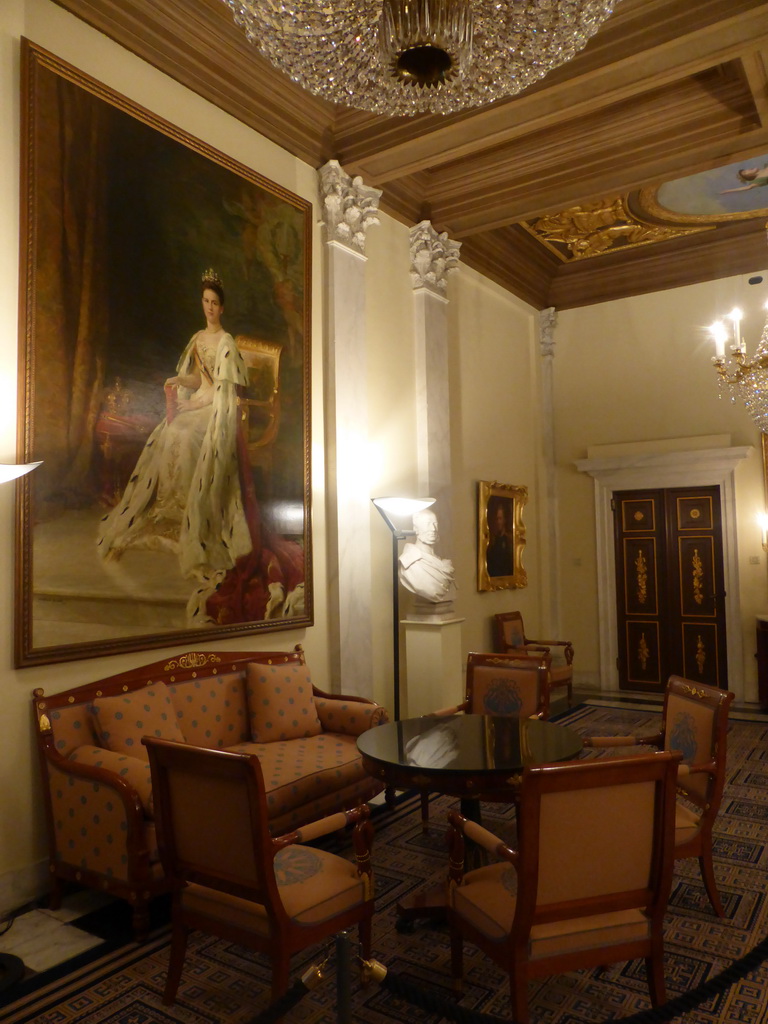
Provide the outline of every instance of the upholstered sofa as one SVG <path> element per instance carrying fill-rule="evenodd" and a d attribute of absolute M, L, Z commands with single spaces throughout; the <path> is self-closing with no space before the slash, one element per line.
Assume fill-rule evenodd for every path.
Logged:
<path fill-rule="evenodd" d="M 252 752 L 259 756 L 264 774 L 272 835 L 280 835 L 329 813 L 350 808 L 375 796 L 384 787 L 363 770 L 355 739 L 365 730 L 388 720 L 386 709 L 364 698 L 326 693 L 313 686 L 300 645 L 292 652 L 213 652 L 184 654 L 50 696 L 36 688 L 33 701 L 47 812 L 52 905 L 58 905 L 65 881 L 100 889 L 130 901 L 136 938 L 144 938 L 149 926 L 149 900 L 167 889 L 156 845 L 149 760 L 141 736 L 150 735 L 205 747 Z"/>

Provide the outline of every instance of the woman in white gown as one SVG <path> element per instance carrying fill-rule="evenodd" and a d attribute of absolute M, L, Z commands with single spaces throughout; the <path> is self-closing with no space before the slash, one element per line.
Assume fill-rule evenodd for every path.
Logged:
<path fill-rule="evenodd" d="M 245 365 L 233 338 L 221 324 L 225 296 L 219 279 L 212 270 L 203 274 L 202 305 L 207 326 L 192 337 L 177 364 L 177 374 L 165 383 L 167 414 L 149 437 L 118 505 L 101 520 L 97 550 L 104 559 L 119 558 L 129 546 L 169 550 L 177 553 L 183 575 L 199 582 L 186 608 L 190 622 L 203 625 L 212 621 L 206 610 L 207 602 L 239 559 L 255 554 L 254 539 L 261 548 L 260 525 L 252 494 L 250 515 L 246 514 L 240 464 L 238 389 L 248 384 Z M 266 581 L 263 617 L 279 614 L 285 594 L 282 581 Z"/>

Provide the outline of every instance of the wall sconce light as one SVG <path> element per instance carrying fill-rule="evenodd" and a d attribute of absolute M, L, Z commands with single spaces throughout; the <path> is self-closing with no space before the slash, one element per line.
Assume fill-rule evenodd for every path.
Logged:
<path fill-rule="evenodd" d="M 36 462 L 32 463 L 15 465 L 13 464 L 0 464 L 0 483 L 8 482 L 21 476 L 33 470 L 42 464 L 42 462 Z"/>
<path fill-rule="evenodd" d="M 764 512 L 757 515 L 757 520 L 761 529 L 763 550 L 768 553 L 768 513 Z"/>
<path fill-rule="evenodd" d="M 400 634 L 399 611 L 399 584 L 398 567 L 399 541 L 415 535 L 413 529 L 405 529 L 398 523 L 406 519 L 412 520 L 414 514 L 431 506 L 435 502 L 435 498 L 413 498 L 389 496 L 371 499 L 392 533 L 393 640 L 393 716 L 395 721 L 400 721 Z"/>

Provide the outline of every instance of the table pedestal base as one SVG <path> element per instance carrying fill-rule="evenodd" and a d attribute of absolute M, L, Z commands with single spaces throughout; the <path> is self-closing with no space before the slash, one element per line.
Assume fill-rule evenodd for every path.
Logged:
<path fill-rule="evenodd" d="M 416 922 L 421 920 L 442 923 L 446 921 L 447 860 L 446 863 L 446 878 L 443 882 L 426 887 L 396 903 L 397 918 L 396 929 L 400 933 L 413 931 Z M 484 852 L 477 844 L 465 839 L 465 870 L 472 870 L 487 862 Z M 481 825 L 481 815 L 480 800 L 473 798 L 462 798 L 460 802 L 460 812 L 465 817 Z"/>

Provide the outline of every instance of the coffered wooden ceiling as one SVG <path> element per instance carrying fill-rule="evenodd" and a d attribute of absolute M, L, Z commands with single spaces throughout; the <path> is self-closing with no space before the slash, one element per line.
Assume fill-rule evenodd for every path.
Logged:
<path fill-rule="evenodd" d="M 408 224 L 429 218 L 437 230 L 462 243 L 461 259 L 536 307 L 565 308 L 767 268 L 766 211 L 744 218 L 686 223 L 679 228 L 654 214 L 653 195 L 663 182 L 768 154 L 768 3 L 741 0 L 618 0 L 614 14 L 577 58 L 519 96 L 476 111 L 448 117 L 384 118 L 328 105 L 293 85 L 254 52 L 221 0 L 57 0 L 66 9 L 298 157 L 317 167 L 335 157 L 346 171 L 383 190 L 382 209 Z"/>

